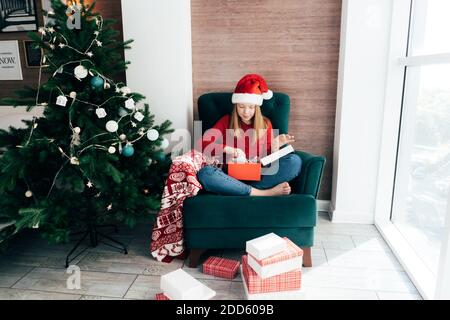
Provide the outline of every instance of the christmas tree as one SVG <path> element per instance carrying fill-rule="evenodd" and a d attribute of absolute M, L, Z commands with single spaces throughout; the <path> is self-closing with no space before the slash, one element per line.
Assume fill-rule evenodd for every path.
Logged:
<path fill-rule="evenodd" d="M 38 106 L 44 107 L 43 116 L 24 122 L 24 128 L 11 128 L 0 131 L 0 224 L 10 223 L 0 232 L 0 243 L 12 234 L 26 228 L 38 228 L 49 241 L 56 243 L 69 241 L 72 227 L 91 226 L 109 221 L 122 222 L 131 227 L 142 217 L 148 218 L 152 211 L 158 209 L 166 173 L 170 162 L 164 151 L 169 142 L 163 136 L 171 132 L 169 120 L 156 126 L 148 105 L 142 102 L 145 97 L 132 91 L 123 83 L 115 83 L 115 76 L 125 70 L 129 62 L 124 61 L 121 54 L 133 40 L 123 42 L 115 40 L 119 33 L 111 28 L 112 20 L 104 20 L 100 14 L 94 12 L 95 3 L 88 5 L 83 2 L 51 0 L 52 10 L 42 12 L 48 19 L 47 25 L 28 35 L 42 51 L 42 65 L 40 71 L 48 76 L 48 81 L 41 84 L 41 74 L 37 88 L 28 87 L 18 92 L 16 98 L 3 99 L 3 104 L 15 106 L 27 106 L 28 111 Z"/>

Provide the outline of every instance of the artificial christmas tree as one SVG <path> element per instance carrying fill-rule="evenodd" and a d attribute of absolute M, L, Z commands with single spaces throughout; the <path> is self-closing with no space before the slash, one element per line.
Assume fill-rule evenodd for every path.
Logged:
<path fill-rule="evenodd" d="M 41 74 L 37 88 L 26 88 L 18 93 L 18 98 L 3 99 L 4 104 L 16 106 L 27 106 L 28 111 L 38 106 L 44 107 L 43 116 L 26 122 L 26 129 L 0 130 L 0 207 L 0 222 L 15 221 L 13 225 L 1 232 L 3 239 L 24 228 L 39 228 L 45 237 L 52 242 L 67 242 L 73 225 L 86 228 L 83 238 L 90 236 L 91 244 L 96 246 L 99 235 L 120 244 L 99 231 L 99 224 L 114 220 L 132 226 L 142 217 L 149 217 L 150 210 L 158 210 L 163 185 L 170 163 L 163 150 L 167 143 L 163 136 L 171 132 L 169 120 L 157 126 L 147 104 L 140 106 L 143 96 L 134 92 L 123 83 L 117 83 L 113 80 L 116 74 L 124 71 L 128 63 L 122 59 L 121 53 L 132 41 L 120 42 L 115 40 L 118 33 L 111 28 L 112 21 L 103 19 L 94 9 L 95 3 L 87 6 L 84 2 L 51 0 L 52 10 L 43 14 L 49 18 L 46 26 L 29 35 L 42 51 L 42 72 L 48 74 L 48 82 L 41 84 Z M 79 19 L 79 29 L 77 25 L 75 19 Z"/>

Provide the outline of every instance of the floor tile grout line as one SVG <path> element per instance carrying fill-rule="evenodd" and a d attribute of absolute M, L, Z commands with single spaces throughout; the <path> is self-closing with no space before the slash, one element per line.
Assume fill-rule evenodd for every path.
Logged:
<path fill-rule="evenodd" d="M 72 293 L 68 293 L 64 292 L 47 290 L 38 289 L 28 288 L 3 288 L 5 289 L 18 290 L 25 291 L 29 291 L 43 293 L 47 293 L 51 294 L 51 293 L 55 294 L 70 295 L 83 295 L 80 293 L 75 293 L 77 294 Z"/>
<path fill-rule="evenodd" d="M 366 289 L 345 287 L 321 285 L 304 285 L 304 282 L 302 282 L 302 286 L 306 289 L 308 288 L 325 289 L 329 289 L 348 290 L 355 290 L 368 291 L 372 291 L 376 292 L 376 291 L 392 293 L 415 294 L 418 294 L 417 289 L 416 291 L 414 287 L 414 292 L 408 291 L 388 290 L 370 289 Z"/>
<path fill-rule="evenodd" d="M 130 285 L 123 296 L 122 297 L 124 300 L 129 291 L 136 281 L 139 276 L 139 273 L 138 275 L 137 273 L 135 278 Z"/>
<path fill-rule="evenodd" d="M 310 285 L 305 285 L 301 287 L 308 291 L 308 288 L 323 289 L 345 290 L 363 291 L 372 292 L 383 292 L 387 293 L 408 294 L 413 294 L 418 295 L 418 293 L 416 292 L 412 292 L 408 291 L 406 292 L 395 290 L 388 290 L 368 289 L 354 288 L 344 287 L 330 286 Z"/>
<path fill-rule="evenodd" d="M 33 270 L 37 268 L 35 265 L 34 267 L 30 267 L 32 268 L 21 277 L 13 284 L 8 288 L 14 289 L 13 287 L 25 277 L 30 274 Z"/>

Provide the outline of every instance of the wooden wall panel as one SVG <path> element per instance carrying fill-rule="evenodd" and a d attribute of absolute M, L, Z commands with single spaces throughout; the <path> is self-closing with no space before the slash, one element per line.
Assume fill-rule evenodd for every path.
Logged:
<path fill-rule="evenodd" d="M 23 77 L 23 81 L 0 81 L 0 98 L 9 97 L 13 97 L 15 91 L 21 89 L 26 86 L 36 87 L 38 82 L 39 68 L 27 68 L 24 48 L 23 44 L 23 40 L 30 40 L 27 36 L 27 32 L 16 32 L 12 33 L 0 33 L 0 40 L 19 40 L 19 50 L 21 57 L 21 62 Z M 112 19 L 116 20 L 116 24 L 114 24 L 114 28 L 120 32 L 118 39 L 122 41 L 123 39 L 122 17 L 121 8 L 121 0 L 96 0 L 96 11 L 100 13 L 106 19 Z M 43 26 L 42 5 L 41 0 L 36 0 L 37 11 L 38 13 L 39 26 Z M 125 72 L 117 77 L 117 81 L 126 82 Z M 44 74 L 42 80 L 44 83 L 47 78 Z"/>
<path fill-rule="evenodd" d="M 246 1 L 230 0 L 191 0 L 192 20 L 193 82 L 195 112 L 194 117 L 198 119 L 196 108 L 198 96 L 207 92 L 231 92 L 240 78 L 247 73 L 258 73 L 265 77 L 271 90 L 286 93 L 291 97 L 290 133 L 295 135 L 297 140 L 294 146 L 298 149 L 327 156 L 327 163 L 319 198 L 325 200 L 331 199 L 331 180 L 339 48 L 341 5 L 341 0 L 250 0 Z"/>

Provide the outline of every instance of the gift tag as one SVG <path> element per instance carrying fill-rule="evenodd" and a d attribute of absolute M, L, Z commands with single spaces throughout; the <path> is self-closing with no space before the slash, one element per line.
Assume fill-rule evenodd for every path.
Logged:
<path fill-rule="evenodd" d="M 57 97 L 57 99 L 56 104 L 60 106 L 66 106 L 68 100 L 65 96 L 61 95 Z"/>
<path fill-rule="evenodd" d="M 131 98 L 125 101 L 125 107 L 128 109 L 134 109 L 135 105 L 135 103 L 133 99 Z"/>

